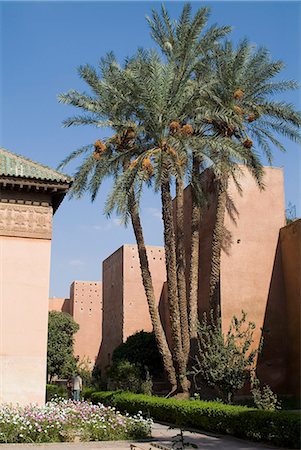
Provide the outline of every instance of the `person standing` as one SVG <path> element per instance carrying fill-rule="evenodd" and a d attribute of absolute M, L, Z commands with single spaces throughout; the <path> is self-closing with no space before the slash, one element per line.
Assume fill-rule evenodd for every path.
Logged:
<path fill-rule="evenodd" d="M 75 374 L 72 378 L 72 390 L 73 400 L 78 401 L 80 401 L 80 393 L 82 389 L 82 379 L 79 374 Z"/>

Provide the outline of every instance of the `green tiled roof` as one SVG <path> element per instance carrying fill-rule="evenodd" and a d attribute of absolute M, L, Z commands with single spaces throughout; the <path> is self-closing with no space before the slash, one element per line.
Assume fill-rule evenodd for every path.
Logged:
<path fill-rule="evenodd" d="M 70 183 L 72 181 L 71 177 L 64 174 L 44 165 L 42 165 L 20 155 L 18 155 L 0 147 L 0 176 L 7 176 L 34 179 L 49 181 Z"/>

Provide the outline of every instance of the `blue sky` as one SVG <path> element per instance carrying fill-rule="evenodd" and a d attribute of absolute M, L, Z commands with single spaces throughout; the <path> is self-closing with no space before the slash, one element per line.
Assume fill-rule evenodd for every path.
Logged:
<path fill-rule="evenodd" d="M 160 8 L 160 2 L 19 2 L 0 2 L 1 56 L 1 67 L 0 76 L 1 88 L 0 145 L 10 150 L 54 167 L 72 150 L 104 136 L 99 130 L 89 127 L 64 129 L 61 125 L 63 119 L 74 114 L 72 108 L 58 103 L 56 98 L 57 94 L 73 88 L 82 90 L 87 89 L 78 78 L 76 69 L 79 65 L 87 63 L 95 65 L 106 52 L 113 50 L 119 60 L 134 53 L 138 46 L 153 47 L 145 17 L 151 14 L 151 8 Z M 50 296 L 68 296 L 70 283 L 74 280 L 96 280 L 101 278 L 101 262 L 122 244 L 135 242 L 131 228 L 124 229 L 116 218 L 106 219 L 102 212 L 105 199 L 110 186 L 107 182 L 103 187 L 97 200 L 92 205 L 88 199 L 64 201 L 54 218 Z M 232 2 L 191 2 L 194 10 L 201 6 L 211 6 L 210 24 L 215 23 L 233 26 L 232 38 L 234 43 L 247 36 L 251 42 L 268 47 L 274 59 L 282 59 L 286 66 L 282 74 L 283 79 L 300 79 L 301 69 L 301 2 Z M 284 166 L 286 203 L 291 202 L 297 206 L 297 215 L 301 215 L 301 193 L 300 182 L 301 164 L 300 149 L 297 145 L 285 141 L 288 153 L 284 154 L 275 151 L 274 166 Z M 152 245 L 162 245 L 162 229 L 159 198 L 150 192 L 146 192 L 143 199 L 142 219 L 144 224 L 146 241 Z M 174 18 L 178 17 L 184 2 L 167 2 L 167 8 Z M 283 98 L 301 108 L 300 92 L 286 94 Z M 71 173 L 75 166 L 69 166 L 66 171 Z"/>

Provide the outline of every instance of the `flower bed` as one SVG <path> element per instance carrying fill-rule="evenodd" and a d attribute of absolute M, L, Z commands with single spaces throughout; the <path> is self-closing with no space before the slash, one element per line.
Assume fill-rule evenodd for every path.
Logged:
<path fill-rule="evenodd" d="M 114 407 L 107 407 L 99 403 L 94 405 L 87 402 L 75 402 L 71 400 L 57 399 L 49 402 L 44 406 L 29 405 L 25 407 L 6 405 L 0 405 L 0 443 L 39 443 L 48 442 L 106 440 L 115 440 L 145 438 L 151 435 L 151 421 L 143 419 L 140 413 L 133 416 L 125 415 L 121 415 Z"/>

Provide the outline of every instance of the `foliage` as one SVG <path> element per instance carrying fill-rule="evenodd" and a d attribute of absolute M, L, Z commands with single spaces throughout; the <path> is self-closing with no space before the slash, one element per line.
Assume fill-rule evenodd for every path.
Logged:
<path fill-rule="evenodd" d="M 260 386 L 260 381 L 255 377 L 252 381 L 252 388 L 251 390 L 253 397 L 254 402 L 257 408 L 263 410 L 274 411 L 281 408 L 281 406 L 276 393 L 274 393 L 268 385 Z"/>
<path fill-rule="evenodd" d="M 167 422 L 180 428 L 192 428 L 204 431 L 233 435 L 242 438 L 265 442 L 275 445 L 291 448 L 299 448 L 300 438 L 300 415 L 296 413 L 288 413 L 281 411 L 262 411 L 242 406 L 227 405 L 217 402 L 196 401 L 169 399 L 138 394 L 114 392 L 98 392 L 91 395 L 93 403 L 100 402 L 114 406 L 123 412 L 127 411 L 130 415 L 139 411 L 155 420 Z"/>
<path fill-rule="evenodd" d="M 69 400 L 64 400 L 59 398 L 48 403 L 44 406 L 31 405 L 24 407 L 8 405 L 0 405 L 0 443 L 33 443 L 73 441 L 76 436 L 82 441 L 131 439 L 144 438 L 150 436 L 151 421 L 143 419 L 140 413 L 131 417 L 127 415 L 123 416 L 112 407 L 106 407 L 101 404 L 94 405 L 87 402 L 76 402 Z"/>
<path fill-rule="evenodd" d="M 198 328 L 198 350 L 195 356 L 195 364 L 192 370 L 197 389 L 199 381 L 200 383 L 216 389 L 221 396 L 224 402 L 230 403 L 234 392 L 243 387 L 246 381 L 250 376 L 253 369 L 256 357 L 261 349 L 261 345 L 256 349 L 251 350 L 255 325 L 253 322 L 246 322 L 246 313 L 242 312 L 242 317 L 239 319 L 234 316 L 231 321 L 228 332 L 225 336 L 222 331 L 222 326 L 220 317 L 215 323 L 212 312 L 208 321 L 205 313 L 203 319 Z"/>
<path fill-rule="evenodd" d="M 54 311 L 49 312 L 48 331 L 47 363 L 47 373 L 50 379 L 55 375 L 61 378 L 67 377 L 76 372 L 76 360 L 73 354 L 73 350 L 74 334 L 79 330 L 79 326 L 68 313 Z"/>
<path fill-rule="evenodd" d="M 83 387 L 81 394 L 82 394 L 82 400 L 89 401 L 91 401 L 91 397 L 92 393 L 97 392 L 97 390 L 93 387 Z"/>
<path fill-rule="evenodd" d="M 158 349 L 154 333 L 142 331 L 140 331 L 131 336 L 128 337 L 126 341 L 114 350 L 112 358 L 113 362 L 117 362 L 122 360 L 126 360 L 143 368 L 147 368 L 151 376 L 161 375 L 163 372 L 163 367 L 162 358 L 158 350 Z"/>
<path fill-rule="evenodd" d="M 146 379 L 141 382 L 140 393 L 145 394 L 151 396 L 153 391 L 153 383 L 152 378 L 147 369 L 146 371 L 145 378 Z"/>
<path fill-rule="evenodd" d="M 107 372 L 108 378 L 108 385 L 109 389 L 128 391 L 136 393 L 146 393 L 151 394 L 152 388 L 152 381 L 150 376 L 148 372 L 146 373 L 146 377 L 144 380 L 141 373 L 141 367 L 130 362 L 126 360 L 119 360 L 121 361 L 114 362 Z"/>
<path fill-rule="evenodd" d="M 92 386 L 93 386 L 101 390 L 103 385 L 103 383 L 101 373 L 101 369 L 99 363 L 96 363 L 93 368 L 92 373 Z"/>
<path fill-rule="evenodd" d="M 93 373 L 91 369 L 91 362 L 89 358 L 88 357 L 84 357 L 84 358 L 78 361 L 77 364 L 77 370 L 78 374 L 82 379 L 83 386 L 87 386 L 88 387 L 92 386 L 93 382 Z"/>
<path fill-rule="evenodd" d="M 68 394 L 67 390 L 66 385 L 52 384 L 47 384 L 46 387 L 46 402 L 48 402 L 57 397 L 65 399 L 68 399 Z"/>
<path fill-rule="evenodd" d="M 286 223 L 287 225 L 297 220 L 296 209 L 296 205 L 295 205 L 290 202 L 289 202 L 288 206 L 285 212 L 286 212 Z"/>

